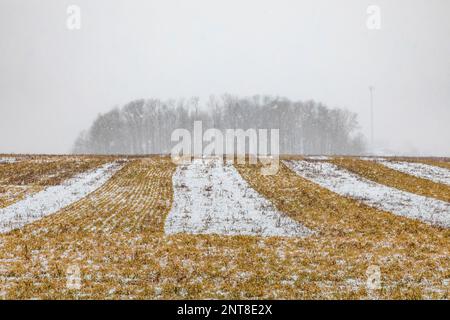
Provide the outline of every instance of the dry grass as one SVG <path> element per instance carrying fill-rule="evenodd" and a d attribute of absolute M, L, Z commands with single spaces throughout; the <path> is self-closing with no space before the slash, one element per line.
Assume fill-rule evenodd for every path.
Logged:
<path fill-rule="evenodd" d="M 315 236 L 305 239 L 292 238 L 232 237 L 208 235 L 181 235 L 165 236 L 163 232 L 164 220 L 170 209 L 172 194 L 171 177 L 175 168 L 168 158 L 138 159 L 129 163 L 99 190 L 58 213 L 28 226 L 0 237 L 0 294 L 7 298 L 61 298 L 115 299 L 232 298 L 365 298 L 369 297 L 394 298 L 449 298 L 448 285 L 442 281 L 450 278 L 449 251 L 450 232 L 363 206 L 354 201 L 340 197 L 300 178 L 283 166 L 276 176 L 261 176 L 258 166 L 238 166 L 238 170 L 261 193 L 273 201 L 278 208 L 317 232 Z M 378 264 L 382 271 L 383 290 L 368 293 L 365 288 L 366 270 L 370 264 Z M 66 267 L 76 264 L 81 268 L 82 286 L 80 290 L 69 290 L 66 286 Z"/>
<path fill-rule="evenodd" d="M 55 214 L 1 237 L 0 266 L 3 281 L 0 285 L 0 291 L 8 298 L 66 298 L 79 297 L 104 298 L 109 295 L 102 288 L 109 290 L 120 285 L 132 268 L 130 277 L 138 276 L 146 266 L 139 263 L 130 266 L 130 255 L 135 256 L 142 247 L 149 247 L 152 242 L 162 236 L 164 218 L 170 208 L 172 195 L 171 178 L 174 167 L 168 159 L 140 159 L 129 163 L 96 192 Z M 73 264 L 79 265 L 84 275 L 82 292 L 72 292 L 66 288 L 66 268 Z"/>
<path fill-rule="evenodd" d="M 330 283 L 330 287 L 320 290 L 320 296 L 363 298 L 368 296 L 363 284 L 366 278 L 365 273 L 368 266 L 372 264 L 380 266 L 382 272 L 383 288 L 377 295 L 382 298 L 421 298 L 426 297 L 449 298 L 449 286 L 445 279 L 450 279 L 450 231 L 442 228 L 430 226 L 420 222 L 401 217 L 363 205 L 353 200 L 345 198 L 318 186 L 296 175 L 283 165 L 277 176 L 261 176 L 257 167 L 245 166 L 238 166 L 239 171 L 256 190 L 274 202 L 278 208 L 310 228 L 319 232 L 317 236 L 301 241 L 302 250 L 298 253 L 297 270 L 309 270 L 314 266 L 316 278 L 320 278 L 322 283 Z M 350 279 L 360 284 L 353 288 L 345 285 Z"/>
<path fill-rule="evenodd" d="M 434 198 L 445 201 L 450 202 L 450 186 L 434 182 L 429 180 L 416 177 L 387 167 L 381 164 L 375 162 L 349 158 L 337 158 L 330 161 L 339 166 L 370 180 L 395 188 L 420 195 Z"/>
<path fill-rule="evenodd" d="M 87 197 L 65 208 L 58 213 L 47 217 L 29 226 L 25 227 L 24 232 L 43 233 L 47 235 L 51 234 L 72 233 L 108 233 L 116 231 L 123 232 L 136 232 L 150 230 L 161 232 L 165 216 L 160 213 L 168 211 L 171 207 L 172 195 L 171 177 L 175 167 L 168 159 L 162 159 L 150 159 L 131 161 L 98 190 Z"/>
<path fill-rule="evenodd" d="M 399 161 L 414 162 L 426 164 L 443 168 L 448 169 L 450 169 L 450 158 L 444 157 L 397 157 L 393 156 L 395 157 L 384 157 L 388 160 L 395 161 Z M 375 155 L 374 158 L 378 158 Z"/>
<path fill-rule="evenodd" d="M 40 191 L 47 186 L 57 185 L 69 178 L 82 172 L 93 169 L 111 160 L 107 158 L 77 157 L 54 157 L 22 157 L 19 162 L 0 164 L 0 208 L 3 208 L 23 199 L 26 196 Z"/>
<path fill-rule="evenodd" d="M 25 196 L 41 191 L 44 188 L 40 186 L 24 186 L 6 185 L 2 185 L 0 188 L 0 208 L 4 208 L 12 204 L 25 198 Z"/>
<path fill-rule="evenodd" d="M 413 161 L 415 161 L 426 164 L 440 167 L 445 169 L 449 169 L 450 171 L 450 163 L 449 161 L 439 160 L 417 160 L 417 159 Z"/>
<path fill-rule="evenodd" d="M 14 163 L 0 164 L 0 185 L 30 185 L 41 186 L 58 185 L 64 180 L 71 177 L 76 174 L 92 169 L 107 162 L 109 158 L 59 157 L 46 157 L 35 159 L 29 159 Z"/>

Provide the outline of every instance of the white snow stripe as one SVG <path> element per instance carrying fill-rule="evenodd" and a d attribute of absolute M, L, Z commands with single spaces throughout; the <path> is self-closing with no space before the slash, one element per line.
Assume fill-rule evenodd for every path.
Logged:
<path fill-rule="evenodd" d="M 42 191 L 29 196 L 22 200 L 0 210 L 0 233 L 8 232 L 14 229 L 20 228 L 27 224 L 40 219 L 46 216 L 57 212 L 63 208 L 79 200 L 100 187 L 114 175 L 123 165 L 115 163 L 108 163 L 98 168 L 79 174 L 60 185 L 48 187 Z"/>
<path fill-rule="evenodd" d="M 359 157 L 360 160 L 371 161 L 376 161 L 374 162 L 381 161 L 385 161 L 385 158 L 377 157 Z"/>
<path fill-rule="evenodd" d="M 174 198 L 173 206 L 165 222 L 165 234 L 184 233 L 203 234 L 238 235 L 271 236 L 301 237 L 313 234 L 310 230 L 276 210 L 272 204 L 248 185 L 231 163 L 224 164 L 222 160 L 206 160 L 196 159 L 191 164 L 179 166 L 173 176 Z"/>
<path fill-rule="evenodd" d="M 313 160 L 329 160 L 332 158 L 328 156 L 307 156 L 306 159 Z"/>
<path fill-rule="evenodd" d="M 351 197 L 357 199 L 366 204 L 379 209 L 410 218 L 417 219 L 433 224 L 450 227 L 450 203 L 418 195 L 382 185 L 361 177 L 335 165 L 327 162 L 289 161 L 283 161 L 286 165 L 299 175 L 321 186 L 341 195 Z"/>
<path fill-rule="evenodd" d="M 425 164 L 412 162 L 408 162 L 400 161 L 402 162 L 392 161 L 378 161 L 383 165 L 389 168 L 411 175 L 421 178 L 430 180 L 434 182 L 450 185 L 450 170 Z"/>
<path fill-rule="evenodd" d="M 15 158 L 11 157 L 6 157 L 8 158 L 0 158 L 0 164 L 7 163 L 8 163 L 8 164 L 17 162 L 19 161 Z"/>

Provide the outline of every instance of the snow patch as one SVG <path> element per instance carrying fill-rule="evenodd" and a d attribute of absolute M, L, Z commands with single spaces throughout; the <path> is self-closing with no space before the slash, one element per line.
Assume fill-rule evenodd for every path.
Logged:
<path fill-rule="evenodd" d="M 328 156 L 307 156 L 306 159 L 311 160 L 329 160 L 332 158 Z"/>
<path fill-rule="evenodd" d="M 450 185 L 450 170 L 443 168 L 437 167 L 430 165 L 420 163 L 408 162 L 380 161 L 378 162 L 389 168 L 411 175 L 421 178 L 430 180 L 434 182 Z"/>
<path fill-rule="evenodd" d="M 96 169 L 85 172 L 65 181 L 63 184 L 49 187 L 42 191 L 27 197 L 25 199 L 0 210 L 0 233 L 8 232 L 14 229 L 20 228 L 27 224 L 40 219 L 48 215 L 55 213 L 65 207 L 79 200 L 100 187 L 123 166 L 117 163 L 108 163 Z"/>
<path fill-rule="evenodd" d="M 272 204 L 248 185 L 231 163 L 224 164 L 222 160 L 216 159 L 203 160 L 197 158 L 190 164 L 178 166 L 173 178 L 174 196 L 174 204 L 165 222 L 165 234 L 183 233 L 202 234 L 239 235 L 266 236 L 301 237 L 313 234 L 310 230 L 276 210 Z"/>
<path fill-rule="evenodd" d="M 361 157 L 358 159 L 368 161 L 377 161 L 375 162 L 382 161 L 386 161 L 386 159 L 385 158 L 377 157 Z"/>
<path fill-rule="evenodd" d="M 4 157 L 0 158 L 0 164 L 6 163 L 10 164 L 8 163 L 14 163 L 18 161 L 16 158 L 10 157 Z"/>
<path fill-rule="evenodd" d="M 300 176 L 311 181 L 340 195 L 354 198 L 370 206 L 399 215 L 446 227 L 450 227 L 450 203 L 418 195 L 382 185 L 361 177 L 335 165 L 327 162 L 289 161 L 284 161 L 285 164 Z"/>

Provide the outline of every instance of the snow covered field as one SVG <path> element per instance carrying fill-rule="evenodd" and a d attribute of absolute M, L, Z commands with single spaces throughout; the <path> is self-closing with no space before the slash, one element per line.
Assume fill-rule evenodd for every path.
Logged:
<path fill-rule="evenodd" d="M 7 299 L 158 299 L 370 299 L 448 299 L 448 283 L 450 230 L 380 210 L 347 197 L 331 192 L 283 167 L 274 175 L 261 175 L 261 165 L 244 165 L 234 166 L 217 161 L 200 161 L 176 167 L 169 156 L 128 157 L 122 170 L 123 156 L 45 156 L 23 155 L 18 165 L 0 164 L 0 209 L 0 232 L 23 226 L 15 232 L 0 234 L 0 297 Z M 313 178 L 319 177 L 327 183 L 350 184 L 349 189 L 363 192 L 361 176 L 352 181 L 320 166 L 321 162 L 335 163 L 343 167 L 352 161 L 331 156 L 329 161 L 307 160 L 315 167 L 303 171 Z M 381 289 L 367 290 L 368 268 L 374 265 L 382 270 Z M 362 161 L 356 161 L 355 171 L 364 174 L 367 167 L 375 167 L 382 176 L 386 172 L 402 178 L 399 172 Z M 72 267 L 79 267 L 81 284 L 80 289 L 70 289 L 66 286 Z M 447 185 L 420 181 L 425 185 L 433 185 L 445 195 Z M 416 204 L 405 201 L 399 205 L 409 212 Z M 399 195 L 388 188 L 383 193 L 396 199 Z M 115 175 L 95 191 L 115 170 Z M 430 206 L 424 205 L 418 208 L 435 209 L 433 202 Z M 304 159 L 300 154 L 286 159 Z M 427 161 L 432 164 L 434 160 L 419 159 L 410 161 Z M 377 201 L 383 205 L 384 198 Z"/>
<path fill-rule="evenodd" d="M 204 234 L 239 235 L 302 237 L 311 234 L 310 230 L 276 210 L 272 203 L 253 190 L 240 175 L 232 164 L 224 164 L 221 160 L 215 159 L 202 160 L 197 158 L 191 164 L 179 166 L 173 176 L 174 198 L 174 203 L 165 223 L 165 234 L 181 233 Z"/>
<path fill-rule="evenodd" d="M 10 157 L 4 157 L 0 158 L 0 164 L 5 163 L 14 163 L 18 161 L 16 158 Z"/>
<path fill-rule="evenodd" d="M 419 219 L 426 222 L 439 225 L 446 227 L 450 227 L 450 203 L 410 193 L 386 186 L 370 181 L 328 162 L 284 161 L 286 165 L 299 175 L 332 191 L 344 196 L 348 196 L 359 200 L 364 203 L 382 210 L 391 212 L 395 214 L 415 219 Z"/>
<path fill-rule="evenodd" d="M 23 226 L 48 215 L 55 213 L 61 209 L 79 200 L 100 187 L 117 171 L 121 168 L 121 165 L 114 163 L 109 163 L 98 168 L 78 175 L 64 182 L 63 184 L 49 187 L 42 191 L 29 196 L 22 200 L 0 210 L 0 232 L 4 233 Z"/>
<path fill-rule="evenodd" d="M 331 158 L 327 156 L 307 156 L 306 158 L 310 160 L 328 160 Z"/>
<path fill-rule="evenodd" d="M 377 157 L 359 157 L 360 160 L 371 161 L 386 161 L 386 159 L 385 158 Z"/>
<path fill-rule="evenodd" d="M 387 161 L 378 161 L 385 166 L 398 171 L 418 177 L 430 180 L 434 182 L 450 185 L 450 170 L 430 165 L 420 163 L 410 162 L 401 162 Z"/>

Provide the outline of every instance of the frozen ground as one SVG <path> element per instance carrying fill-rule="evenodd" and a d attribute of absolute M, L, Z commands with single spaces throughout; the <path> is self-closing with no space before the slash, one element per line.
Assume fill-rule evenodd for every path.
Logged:
<path fill-rule="evenodd" d="M 358 159 L 369 161 L 385 161 L 385 158 L 377 157 L 361 157 Z"/>
<path fill-rule="evenodd" d="M 379 209 L 410 218 L 417 219 L 430 223 L 440 225 L 446 227 L 450 227 L 450 203 L 410 193 L 382 185 L 363 178 L 344 169 L 342 169 L 333 164 L 325 162 L 291 161 L 285 161 L 286 165 L 299 175 L 321 186 L 341 195 L 354 198 Z"/>
<path fill-rule="evenodd" d="M 425 164 L 420 163 L 408 162 L 403 162 L 385 161 L 387 160 L 378 162 L 392 169 L 408 174 L 421 178 L 427 179 L 435 182 L 450 185 L 450 170 L 443 168 Z"/>
<path fill-rule="evenodd" d="M 12 163 L 17 162 L 17 159 L 12 157 L 0 157 L 0 164 L 5 163 Z"/>
<path fill-rule="evenodd" d="M 310 230 L 276 210 L 272 204 L 253 189 L 248 184 L 240 175 L 232 164 L 224 163 L 217 159 L 196 159 L 190 164 L 178 166 L 173 178 L 174 196 L 173 206 L 165 222 L 165 234 L 181 233 L 204 234 L 239 235 L 302 237 L 311 234 Z"/>
<path fill-rule="evenodd" d="M 61 185 L 49 187 L 42 191 L 27 197 L 25 199 L 0 210 L 0 232 L 4 233 L 23 226 L 48 215 L 55 213 L 61 209 L 79 200 L 103 185 L 122 165 L 115 163 L 109 163 L 98 168 L 78 175 L 66 181 Z"/>
<path fill-rule="evenodd" d="M 310 160 L 327 160 L 332 159 L 328 156 L 307 156 L 306 158 Z"/>

